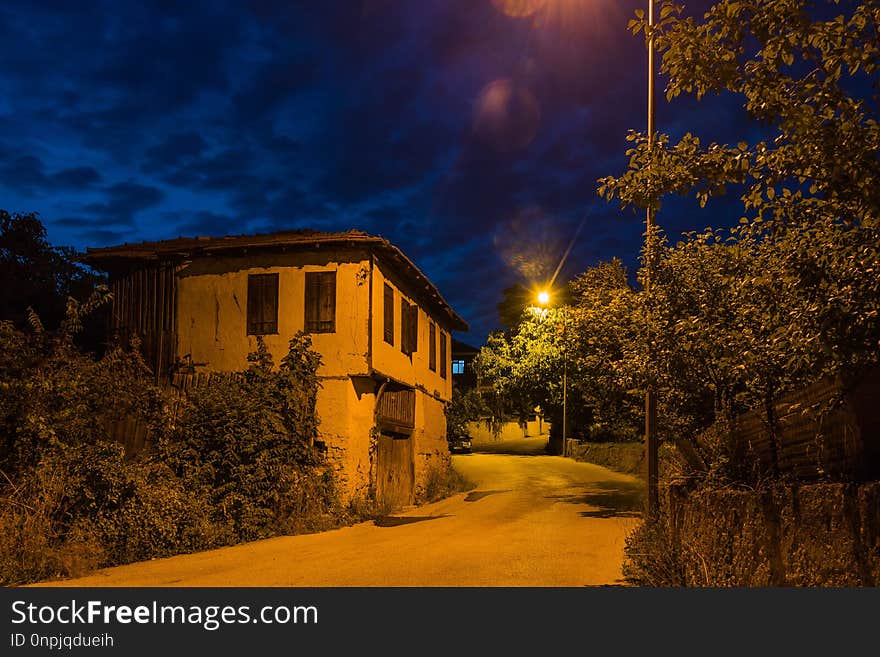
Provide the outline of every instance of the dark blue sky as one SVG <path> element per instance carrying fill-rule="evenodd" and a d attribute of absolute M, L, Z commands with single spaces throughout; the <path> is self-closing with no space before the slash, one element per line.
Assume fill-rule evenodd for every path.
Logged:
<path fill-rule="evenodd" d="M 578 227 L 583 225 L 561 276 L 571 275 L 616 256 L 634 269 L 643 231 L 641 214 L 608 204 L 596 196 L 596 178 L 624 170 L 627 129 L 645 127 L 645 43 L 627 32 L 626 22 L 643 2 L 626 0 L 544 0 L 542 9 L 529 17 L 508 16 L 498 6 L 528 4 L 521 0 L 253 0 L 249 2 L 92 2 L 3 0 L 0 13 L 0 207 L 12 212 L 39 212 L 53 243 L 81 248 L 183 235 L 222 235 L 300 228 L 334 231 L 356 228 L 388 238 L 416 262 L 473 329 L 460 337 L 477 346 L 497 324 L 496 306 L 506 285 L 549 278 Z M 735 141 L 745 135 L 739 103 L 730 99 L 665 101 L 658 93 L 658 129 L 678 135 L 687 130 L 705 137 Z M 702 214 L 681 203 L 666 208 L 657 220 L 670 233 L 736 221 L 735 207 L 725 214 L 717 204 Z"/>

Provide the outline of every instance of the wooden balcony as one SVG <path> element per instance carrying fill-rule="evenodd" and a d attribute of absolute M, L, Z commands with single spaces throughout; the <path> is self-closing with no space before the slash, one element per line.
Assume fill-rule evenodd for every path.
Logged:
<path fill-rule="evenodd" d="M 415 391 L 411 389 L 389 390 L 385 389 L 381 394 L 378 401 L 377 418 L 381 430 L 408 434 L 412 432 L 415 426 Z"/>

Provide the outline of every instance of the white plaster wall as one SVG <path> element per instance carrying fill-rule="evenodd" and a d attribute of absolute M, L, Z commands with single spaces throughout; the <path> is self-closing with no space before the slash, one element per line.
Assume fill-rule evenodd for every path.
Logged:
<path fill-rule="evenodd" d="M 233 371 L 247 368 L 247 354 L 256 349 L 256 336 L 247 335 L 246 317 L 247 301 L 247 282 L 249 274 L 279 273 L 278 334 L 262 336 L 277 364 L 287 352 L 289 339 L 304 327 L 305 273 L 309 271 L 336 271 L 336 332 L 311 334 L 313 346 L 322 356 L 321 376 L 339 376 L 367 371 L 369 304 L 368 262 L 365 254 L 338 252 L 329 254 L 269 254 L 244 257 L 221 257 L 203 258 L 183 267 L 178 274 L 177 312 L 178 324 L 178 356 L 190 354 L 193 360 L 212 370 Z"/>

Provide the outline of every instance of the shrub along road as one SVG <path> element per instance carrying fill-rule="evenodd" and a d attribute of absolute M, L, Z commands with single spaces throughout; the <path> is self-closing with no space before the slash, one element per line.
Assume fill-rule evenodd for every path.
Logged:
<path fill-rule="evenodd" d="M 625 536 L 640 522 L 644 484 L 632 476 L 617 473 L 599 466 L 543 454 L 544 440 L 539 437 L 493 446 L 492 452 L 453 456 L 453 466 L 478 487 L 432 504 L 406 510 L 393 516 L 323 533 L 275 538 L 221 549 L 110 568 L 82 578 L 53 583 L 68 586 L 561 586 L 620 584 Z"/>

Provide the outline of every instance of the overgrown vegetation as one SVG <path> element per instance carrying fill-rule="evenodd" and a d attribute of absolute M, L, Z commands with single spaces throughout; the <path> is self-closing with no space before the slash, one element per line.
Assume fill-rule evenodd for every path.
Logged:
<path fill-rule="evenodd" d="M 83 353 L 73 342 L 85 316 L 108 300 L 106 288 L 99 287 L 85 305 L 69 300 L 66 317 L 56 330 L 46 330 L 35 313 L 30 312 L 30 331 L 19 330 L 9 321 L 0 322 L 0 527 L 0 582 L 6 585 L 81 574 L 92 568 L 198 550 L 274 535 L 314 530 L 343 522 L 349 517 L 336 498 L 332 474 L 313 444 L 317 425 L 315 406 L 319 358 L 304 335 L 295 336 L 277 369 L 263 344 L 250 357 L 250 368 L 236 375 L 221 377 L 180 401 L 174 413 L 141 357 L 136 343 L 109 346 L 100 358 Z M 129 459 L 109 431 L 114 419 L 124 416 L 151 428 L 151 446 Z"/>

